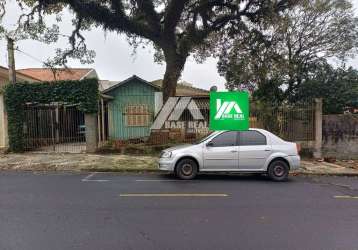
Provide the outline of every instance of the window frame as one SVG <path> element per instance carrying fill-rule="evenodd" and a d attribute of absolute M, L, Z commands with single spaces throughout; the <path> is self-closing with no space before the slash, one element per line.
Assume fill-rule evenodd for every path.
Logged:
<path fill-rule="evenodd" d="M 124 111 L 125 118 L 124 125 L 127 127 L 146 127 L 150 126 L 151 122 L 151 114 L 149 111 L 149 105 L 147 104 L 128 104 L 125 108 L 125 113 Z M 141 119 L 144 119 L 142 123 L 137 122 Z M 141 117 L 145 116 L 145 118 Z"/>
<path fill-rule="evenodd" d="M 239 132 L 238 141 L 238 146 L 267 146 L 268 144 L 268 140 L 267 136 L 259 131 L 255 130 L 248 130 L 246 131 L 237 131 Z M 261 144 L 247 145 L 241 145 L 241 136 L 242 132 L 248 132 L 257 133 L 261 135 L 265 138 L 265 144 Z"/>
<path fill-rule="evenodd" d="M 211 145 L 211 147 L 233 147 L 238 146 L 239 140 L 238 142 L 239 137 L 239 133 L 238 132 L 240 131 L 226 131 L 221 133 L 220 133 L 212 138 L 211 139 L 208 143 L 213 143 L 213 140 L 218 137 L 226 133 L 232 133 L 232 132 L 236 133 L 235 141 L 235 145 L 218 146 Z"/>

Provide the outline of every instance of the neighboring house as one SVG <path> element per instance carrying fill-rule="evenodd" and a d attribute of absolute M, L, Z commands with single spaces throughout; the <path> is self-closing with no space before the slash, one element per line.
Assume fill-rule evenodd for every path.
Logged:
<path fill-rule="evenodd" d="M 7 137 L 5 132 L 6 128 L 5 119 L 5 113 L 3 95 L 1 92 L 0 97 L 0 148 L 4 148 L 6 146 L 7 142 Z M 8 68 L 0 66 L 0 88 L 1 88 L 6 85 L 9 81 L 9 75 Z M 18 82 L 22 82 L 27 81 L 32 82 L 36 82 L 40 81 L 39 79 L 17 72 L 16 74 L 16 78 Z"/>
<path fill-rule="evenodd" d="M 61 134 L 61 138 L 56 138 L 56 141 L 60 141 L 60 139 L 67 139 L 70 137 L 80 137 L 79 132 L 84 126 L 84 113 L 77 111 L 75 107 L 56 106 L 56 114 L 66 114 L 66 119 L 61 115 L 56 116 L 56 122 L 49 118 L 52 111 L 52 109 L 47 106 L 41 106 L 39 111 L 35 109 L 31 110 L 27 110 L 25 115 L 31 117 L 24 127 L 24 136 L 28 138 L 31 142 L 46 141 L 41 134 L 30 133 L 33 127 L 41 127 L 41 131 L 43 132 L 51 129 L 51 122 L 55 122 L 57 125 L 58 134 Z M 55 69 L 45 68 L 29 68 L 25 69 L 16 70 L 16 76 L 17 82 L 40 82 L 62 80 L 79 80 L 91 78 L 98 78 L 97 72 L 93 69 L 75 68 L 59 68 Z M 4 114 L 3 96 L 0 94 L 0 147 L 5 147 L 7 144 L 7 140 L 5 131 L 6 127 Z M 8 83 L 8 69 L 0 66 L 0 87 Z"/>
<path fill-rule="evenodd" d="M 41 80 L 35 77 L 30 76 L 22 73 L 20 72 L 16 72 L 16 78 L 18 82 L 22 82 L 26 81 L 31 82 L 37 82 L 41 81 Z M 0 66 L 0 87 L 3 86 L 9 82 L 9 77 L 8 68 Z"/>
<path fill-rule="evenodd" d="M 80 150 L 84 149 L 82 145 L 85 141 L 84 135 L 86 126 L 85 125 L 85 114 L 77 109 L 76 106 L 58 103 L 54 103 L 51 106 L 39 104 L 35 107 L 28 107 L 25 112 L 26 120 L 24 128 L 24 137 L 27 138 L 27 144 L 25 145 L 28 149 L 32 149 L 40 147 L 44 149 L 55 146 L 53 144 L 61 145 L 62 150 L 73 150 L 73 152 L 77 152 L 75 145 Z M 86 68 L 57 68 L 53 69 L 49 68 L 28 68 L 17 70 L 17 72 L 27 75 L 40 80 L 43 82 L 74 80 L 80 80 L 99 77 L 94 69 Z M 39 130 L 36 128 L 42 128 Z"/>
<path fill-rule="evenodd" d="M 208 97 L 209 95 L 209 91 L 207 90 L 202 89 L 194 87 L 193 86 L 192 84 L 185 82 L 179 82 L 177 85 L 176 92 L 176 96 L 179 97 L 187 96 L 194 97 Z M 162 87 L 162 84 L 163 80 L 161 79 L 157 79 L 159 80 L 152 81 L 151 83 L 157 86 Z"/>

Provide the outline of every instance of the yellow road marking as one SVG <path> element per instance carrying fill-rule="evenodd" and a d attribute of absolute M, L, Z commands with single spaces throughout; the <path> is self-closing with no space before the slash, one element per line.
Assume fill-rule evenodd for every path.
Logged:
<path fill-rule="evenodd" d="M 174 180 L 158 179 L 139 179 L 134 181 L 139 182 L 180 182 L 185 183 L 181 180 Z"/>
<path fill-rule="evenodd" d="M 130 194 L 121 194 L 118 196 L 123 197 L 226 197 L 229 195 L 225 194 L 213 194 L 195 193 L 156 193 L 158 194 L 152 193 L 141 193 L 143 194 L 137 193 L 132 193 Z"/>
<path fill-rule="evenodd" d="M 344 196 L 334 196 L 334 198 L 339 199 L 358 199 L 358 196 L 352 196 L 346 195 Z"/>

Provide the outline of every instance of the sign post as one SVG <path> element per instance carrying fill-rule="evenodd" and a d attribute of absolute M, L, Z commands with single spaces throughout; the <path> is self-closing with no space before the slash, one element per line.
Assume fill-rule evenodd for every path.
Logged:
<path fill-rule="evenodd" d="M 247 92 L 210 92 L 210 130 L 249 130 L 249 97 Z"/>

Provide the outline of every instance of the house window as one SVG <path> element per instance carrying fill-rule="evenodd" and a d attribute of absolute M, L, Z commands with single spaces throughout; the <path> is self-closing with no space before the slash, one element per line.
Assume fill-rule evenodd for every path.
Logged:
<path fill-rule="evenodd" d="M 126 107 L 125 113 L 126 121 L 125 119 L 126 126 L 142 127 L 149 126 L 150 124 L 151 116 L 148 105 L 130 105 Z"/>

